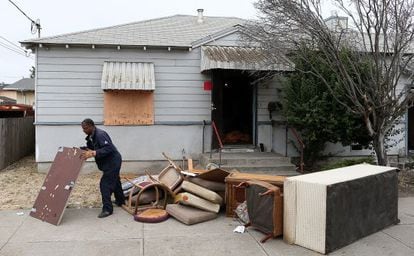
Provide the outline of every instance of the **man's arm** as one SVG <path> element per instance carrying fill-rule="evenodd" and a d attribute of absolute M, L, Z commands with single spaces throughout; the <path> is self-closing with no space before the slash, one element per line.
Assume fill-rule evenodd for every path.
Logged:
<path fill-rule="evenodd" d="M 99 148 L 97 149 L 95 149 L 95 154 L 94 156 L 99 158 L 104 157 L 116 151 L 109 136 L 106 132 L 101 132 L 103 133 L 97 134 L 96 139 L 99 146 Z"/>

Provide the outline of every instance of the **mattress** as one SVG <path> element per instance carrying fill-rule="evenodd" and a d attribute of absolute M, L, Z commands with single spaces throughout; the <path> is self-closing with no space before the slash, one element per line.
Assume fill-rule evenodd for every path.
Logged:
<path fill-rule="evenodd" d="M 174 201 L 175 203 L 179 203 L 197 208 L 206 211 L 218 213 L 220 209 L 220 205 L 218 204 L 213 203 L 209 201 L 187 192 L 183 192 L 176 195 Z"/>
<path fill-rule="evenodd" d="M 207 189 L 203 187 L 188 181 L 184 181 L 181 185 L 182 189 L 193 194 L 201 197 L 213 203 L 222 205 L 223 201 L 222 197 L 213 191 Z"/>
<path fill-rule="evenodd" d="M 367 164 L 360 164 L 352 166 L 304 175 L 287 178 L 284 184 L 284 238 L 286 242 L 296 244 L 324 254 L 336 250 L 357 240 L 398 222 L 398 181 L 396 168 L 371 165 Z"/>

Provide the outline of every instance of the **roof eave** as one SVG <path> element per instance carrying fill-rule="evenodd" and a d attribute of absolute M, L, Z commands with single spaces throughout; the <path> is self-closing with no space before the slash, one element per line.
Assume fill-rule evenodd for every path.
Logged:
<path fill-rule="evenodd" d="M 112 44 L 90 43 L 58 43 L 38 42 L 20 42 L 23 48 L 24 47 L 27 49 L 34 49 L 40 45 L 42 45 L 42 47 L 60 46 L 65 47 L 67 44 L 70 47 L 88 48 L 92 48 L 92 46 L 102 48 L 112 48 L 120 46 L 120 48 L 133 49 L 141 48 L 162 49 L 168 48 L 175 49 L 181 49 L 186 50 L 193 47 L 191 46 L 193 45 L 159 45 L 137 44 L 132 45 L 128 44 Z"/>

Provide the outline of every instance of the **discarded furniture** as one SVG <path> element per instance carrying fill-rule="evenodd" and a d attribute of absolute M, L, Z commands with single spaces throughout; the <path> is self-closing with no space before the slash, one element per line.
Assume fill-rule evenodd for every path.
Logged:
<path fill-rule="evenodd" d="M 211 202 L 202 198 L 187 192 L 184 192 L 177 194 L 174 199 L 174 203 L 179 203 L 190 206 L 203 210 L 218 213 L 220 209 L 220 205 Z"/>
<path fill-rule="evenodd" d="M 324 254 L 335 250 L 398 222 L 398 181 L 396 168 L 363 164 L 299 176 L 287 178 L 284 185 L 284 238 L 286 242 L 302 246 Z"/>
<path fill-rule="evenodd" d="M 137 195 L 133 196 L 134 189 L 130 189 L 130 194 L 127 201 L 127 205 L 122 205 L 122 208 L 134 216 L 138 213 L 147 209 L 156 208 L 165 209 L 169 195 L 173 196 L 174 194 L 168 187 L 161 183 L 155 180 L 151 181 L 147 181 L 139 183 L 132 183 L 133 180 L 127 180 L 131 182 L 135 188 L 139 191 Z M 147 199 L 143 200 L 145 196 Z M 148 196 L 150 199 L 148 200 Z"/>
<path fill-rule="evenodd" d="M 243 173 L 233 172 L 225 178 L 226 186 L 225 196 L 226 208 L 226 216 L 231 217 L 235 216 L 234 211 L 238 205 L 246 200 L 245 192 L 245 188 L 241 187 L 236 187 L 241 183 L 250 180 L 255 180 L 264 181 L 279 187 L 282 194 L 283 190 L 283 183 L 286 178 L 285 176 L 277 176 L 261 174 Z"/>
<path fill-rule="evenodd" d="M 254 180 L 249 180 L 241 183 L 236 187 L 241 188 L 245 188 L 246 199 L 249 222 L 244 226 L 246 227 L 251 226 L 266 234 L 264 238 L 259 241 L 263 243 L 270 238 L 282 235 L 283 229 L 283 197 L 279 188 L 266 182 Z"/>
<path fill-rule="evenodd" d="M 209 170 L 198 175 L 194 177 L 187 177 L 188 180 L 193 183 L 213 191 L 220 195 L 223 198 L 225 198 L 225 179 L 230 173 L 231 172 L 218 168 L 210 170 Z"/>
<path fill-rule="evenodd" d="M 182 189 L 195 195 L 205 199 L 213 203 L 221 205 L 223 202 L 223 198 L 213 191 L 207 189 L 203 187 L 188 181 L 184 180 L 181 186 Z"/>
<path fill-rule="evenodd" d="M 47 175 L 36 199 L 33 207 L 30 212 L 30 216 L 36 218 L 54 225 L 59 225 L 66 207 L 70 195 L 73 188 L 74 187 L 84 161 L 80 156 L 82 151 L 80 148 L 74 148 L 60 147 L 58 151 Z"/>
<path fill-rule="evenodd" d="M 134 215 L 134 220 L 139 222 L 152 223 L 158 223 L 164 221 L 168 219 L 169 215 L 165 209 L 154 208 L 150 208 L 137 213 L 137 214 Z"/>
<path fill-rule="evenodd" d="M 163 152 L 163 156 L 168 160 L 169 164 L 156 176 L 152 176 L 147 171 L 147 178 L 139 178 L 135 179 L 124 178 L 134 187 L 129 190 L 127 204 L 122 206 L 126 211 L 135 216 L 145 210 L 153 208 L 161 209 L 165 209 L 169 198 L 174 198 L 175 194 L 174 190 L 177 189 L 183 180 L 181 173 L 181 169 L 170 159 Z M 138 191 L 138 194 L 134 194 Z"/>
<path fill-rule="evenodd" d="M 193 207 L 179 204 L 168 204 L 166 208 L 166 212 L 167 211 L 169 215 L 173 216 L 174 218 L 187 225 L 191 225 L 211 220 L 216 218 L 217 214 L 212 212 L 206 211 L 201 210 Z"/>

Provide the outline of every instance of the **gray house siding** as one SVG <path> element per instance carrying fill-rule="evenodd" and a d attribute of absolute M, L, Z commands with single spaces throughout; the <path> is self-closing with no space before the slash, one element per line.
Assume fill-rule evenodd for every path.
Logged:
<path fill-rule="evenodd" d="M 103 61 L 153 62 L 155 67 L 156 89 L 154 93 L 155 122 L 169 122 L 173 121 L 196 122 L 210 119 L 210 92 L 203 90 L 203 81 L 209 78 L 199 72 L 200 54 L 200 48 L 190 52 L 186 51 L 148 50 L 109 49 L 55 48 L 47 50 L 41 48 L 38 52 L 37 102 L 37 124 L 62 122 L 66 123 L 77 122 L 84 117 L 88 116 L 99 122 L 103 122 L 103 92 L 101 88 L 101 81 Z"/>
<path fill-rule="evenodd" d="M 36 111 L 36 161 L 41 162 L 48 162 L 52 161 L 58 146 L 79 146 L 84 144 L 84 136 L 79 125 L 80 121 L 88 117 L 93 118 L 100 125 L 103 121 L 103 92 L 101 88 L 101 75 L 104 61 L 153 62 L 155 67 L 156 88 L 154 92 L 154 111 L 155 125 L 149 126 L 100 126 L 111 134 L 125 161 L 144 161 L 162 160 L 161 151 L 167 152 L 175 159 L 181 159 L 183 148 L 187 156 L 196 157 L 210 142 L 210 134 L 209 127 L 204 129 L 206 145 L 202 146 L 203 127 L 202 120 L 210 120 L 210 104 L 211 92 L 203 90 L 203 81 L 210 80 L 208 76 L 200 73 L 200 48 L 191 51 L 179 50 L 168 51 L 164 50 L 121 49 L 99 48 L 95 49 L 54 47 L 49 49 L 39 48 L 37 52 L 37 88 Z"/>

